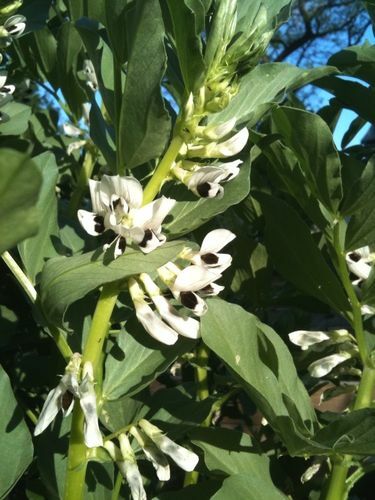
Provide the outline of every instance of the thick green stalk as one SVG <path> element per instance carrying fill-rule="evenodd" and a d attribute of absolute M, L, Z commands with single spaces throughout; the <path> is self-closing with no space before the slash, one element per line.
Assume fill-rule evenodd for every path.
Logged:
<path fill-rule="evenodd" d="M 83 353 L 82 358 L 82 363 L 91 362 L 93 367 L 95 381 L 100 389 L 102 380 L 102 353 L 103 347 L 109 328 L 109 323 L 117 298 L 119 290 L 117 283 L 111 283 L 104 286 L 101 293 L 96 307 L 91 326 Z M 64 495 L 64 500 L 83 500 L 86 469 L 87 465 L 87 450 L 85 445 L 83 432 L 84 418 L 78 399 L 75 403 L 72 421 L 71 432 L 68 455 L 68 463 Z"/>
<path fill-rule="evenodd" d="M 183 144 L 183 139 L 177 134 L 172 140 L 165 154 L 162 159 L 159 163 L 155 171 L 150 180 L 146 186 L 144 190 L 143 203 L 146 204 L 152 201 L 156 197 L 160 190 L 164 181 L 167 178 L 179 152 Z"/>
<path fill-rule="evenodd" d="M 369 407 L 372 402 L 375 383 L 375 370 L 370 360 L 364 332 L 362 319 L 361 306 L 351 282 L 349 273 L 345 259 L 345 253 L 340 238 L 340 222 L 338 222 L 334 229 L 334 237 L 333 241 L 337 257 L 338 269 L 342 283 L 345 289 L 351 305 L 352 311 L 352 325 L 357 342 L 358 348 L 363 365 L 363 373 L 359 385 L 353 409 L 356 410 Z M 333 465 L 329 481 L 327 490 L 324 496 L 325 500 L 346 500 L 349 490 L 347 482 L 347 475 L 351 463 L 352 457 L 348 455 L 333 462 Z"/>
<path fill-rule="evenodd" d="M 37 293 L 32 283 L 17 263 L 13 258 L 10 253 L 6 251 L 1 256 L 4 261 L 16 279 L 35 308 L 37 308 L 40 316 L 42 316 L 47 325 L 47 327 L 59 350 L 67 363 L 73 354 L 61 330 L 53 325 L 49 324 L 42 310 L 37 305 L 36 301 L 37 297 Z"/>

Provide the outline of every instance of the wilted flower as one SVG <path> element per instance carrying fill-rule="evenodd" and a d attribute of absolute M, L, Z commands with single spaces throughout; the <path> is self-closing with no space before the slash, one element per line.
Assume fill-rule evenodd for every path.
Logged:
<path fill-rule="evenodd" d="M 84 439 L 87 447 L 93 447 L 102 446 L 103 442 L 101 433 L 99 428 L 96 404 L 96 397 L 91 363 L 85 363 L 82 374 L 83 380 L 79 383 L 79 374 L 81 362 L 81 354 L 75 353 L 66 368 L 65 373 L 57 387 L 49 392 L 44 404 L 34 431 L 35 436 L 41 434 L 50 424 L 61 409 L 64 417 L 68 416 L 72 411 L 74 404 L 74 398 L 78 398 L 85 418 Z"/>
<path fill-rule="evenodd" d="M 127 480 L 132 496 L 133 500 L 146 500 L 147 498 L 146 493 L 143 486 L 142 477 L 138 468 L 135 456 L 128 439 L 125 434 L 119 434 L 120 451 L 112 441 L 106 441 L 104 445 L 111 457 L 113 461 L 115 461 L 123 477 Z"/>
<path fill-rule="evenodd" d="M 336 353 L 322 358 L 312 363 L 308 366 L 308 370 L 311 376 L 315 378 L 319 378 L 324 376 L 331 372 L 336 366 L 351 358 L 351 354 L 347 352 L 339 352 L 341 353 Z"/>
<path fill-rule="evenodd" d="M 81 361 L 81 354 L 75 353 L 65 369 L 65 372 L 56 388 L 50 391 L 47 396 L 34 431 L 34 435 L 36 436 L 42 433 L 50 424 L 53 421 L 60 410 L 62 411 L 64 417 L 68 416 L 72 411 L 74 404 L 74 398 L 79 396 L 79 372 Z"/>
<path fill-rule="evenodd" d="M 101 181 L 89 180 L 90 193 L 94 212 L 83 210 L 78 210 L 78 217 L 81 224 L 90 235 L 97 236 L 110 229 L 118 235 L 113 241 L 115 245 L 114 252 L 115 259 L 125 251 L 127 240 L 137 243 L 144 253 L 148 253 L 164 243 L 167 239 L 161 232 L 161 223 L 175 204 L 175 200 L 163 196 L 146 205 L 142 206 L 143 192 L 141 184 L 134 177 L 125 177 L 104 175 Z"/>
<path fill-rule="evenodd" d="M 190 471 L 194 470 L 199 460 L 198 455 L 191 451 L 179 445 L 166 436 L 159 428 L 144 419 L 140 419 L 139 425 L 145 433 L 163 453 L 167 455 L 181 468 L 186 471 Z"/>

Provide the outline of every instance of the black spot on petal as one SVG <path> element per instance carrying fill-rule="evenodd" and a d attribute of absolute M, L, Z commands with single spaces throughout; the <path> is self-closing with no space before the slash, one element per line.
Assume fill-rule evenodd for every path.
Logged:
<path fill-rule="evenodd" d="M 202 261 L 208 265 L 212 265 L 217 264 L 219 259 L 217 255 L 213 253 L 208 253 L 201 256 Z"/>
<path fill-rule="evenodd" d="M 126 248 L 126 239 L 124 237 L 120 236 L 118 243 L 118 249 L 120 250 L 121 254 L 123 254 Z"/>
<path fill-rule="evenodd" d="M 211 188 L 210 184 L 207 182 L 204 183 L 197 186 L 197 191 L 200 196 L 206 198 L 209 196 L 209 192 Z"/>
<path fill-rule="evenodd" d="M 61 405 L 64 411 L 67 411 L 70 406 L 72 402 L 74 397 L 72 393 L 68 390 L 62 395 L 61 404 Z"/>
<path fill-rule="evenodd" d="M 146 247 L 149 240 L 150 241 L 153 237 L 153 231 L 149 229 L 146 229 L 144 235 L 143 239 L 139 244 L 142 248 Z"/>
<path fill-rule="evenodd" d="M 197 306 L 198 302 L 196 295 L 192 292 L 181 292 L 180 294 L 180 298 L 182 305 L 190 309 L 194 309 Z"/>
<path fill-rule="evenodd" d="M 352 261 L 356 262 L 360 261 L 361 257 L 358 253 L 352 252 L 348 254 L 350 255 L 349 256 Z"/>
<path fill-rule="evenodd" d="M 100 234 L 104 232 L 105 230 L 104 221 L 104 217 L 99 215 L 95 215 L 94 219 L 93 219 L 95 224 L 94 228 L 96 232 Z"/>

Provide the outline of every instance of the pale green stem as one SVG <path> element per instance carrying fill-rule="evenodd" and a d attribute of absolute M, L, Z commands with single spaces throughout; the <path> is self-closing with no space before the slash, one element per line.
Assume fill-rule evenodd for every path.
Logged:
<path fill-rule="evenodd" d="M 55 342 L 57 347 L 67 363 L 73 354 L 73 353 L 68 344 L 62 331 L 58 328 L 48 322 L 42 310 L 37 305 L 36 301 L 37 297 L 37 293 L 32 283 L 17 263 L 13 258 L 10 253 L 6 251 L 1 255 L 4 261 L 28 297 L 35 308 L 37 308 L 39 313 L 43 318 L 51 335 Z"/>
<path fill-rule="evenodd" d="M 102 356 L 103 346 L 109 329 L 111 316 L 116 303 L 119 290 L 118 284 L 114 283 L 104 285 L 95 310 L 90 329 L 82 357 L 82 363 L 91 362 L 93 367 L 95 381 L 97 382 L 97 387 L 100 388 L 102 379 Z M 84 443 L 83 429 L 84 419 L 78 399 L 74 406 L 68 455 L 67 476 L 66 474 L 64 497 L 65 500 L 82 500 L 84 493 L 84 488 L 87 463 L 87 449 Z"/>
<path fill-rule="evenodd" d="M 361 306 L 351 282 L 349 273 L 345 259 L 345 254 L 340 241 L 340 223 L 338 222 L 334 229 L 334 245 L 337 257 L 338 268 L 342 283 L 345 289 L 351 305 L 353 317 L 352 324 L 357 342 L 360 355 L 363 365 L 363 373 L 359 385 L 353 409 L 356 410 L 369 407 L 372 403 L 375 380 L 375 370 L 370 361 L 363 326 L 361 310 Z M 337 458 L 333 461 L 333 465 L 327 491 L 324 496 L 325 500 L 346 500 L 349 490 L 347 482 L 347 476 L 352 458 L 349 454 L 342 458 Z"/>
<path fill-rule="evenodd" d="M 209 350 L 207 346 L 202 342 L 201 342 L 197 348 L 196 364 L 195 369 L 195 374 L 197 385 L 197 396 L 199 401 L 203 401 L 209 397 L 208 376 L 208 372 L 207 367 L 209 356 Z M 183 486 L 185 487 L 193 484 L 197 484 L 199 477 L 199 471 L 192 471 L 190 472 L 186 472 Z M 211 422 L 212 415 L 211 411 L 207 418 L 202 422 L 201 427 L 209 427 Z"/>
<path fill-rule="evenodd" d="M 93 170 L 94 164 L 94 158 L 92 152 L 88 149 L 85 154 L 84 160 L 77 180 L 77 184 L 70 200 L 69 207 L 69 211 L 70 215 L 75 216 L 79 206 L 85 190 L 87 186 Z"/>
<path fill-rule="evenodd" d="M 118 471 L 114 486 L 112 491 L 111 500 L 117 500 L 119 499 L 122 482 L 122 476 Z"/>
<path fill-rule="evenodd" d="M 164 156 L 158 165 L 152 177 L 146 186 L 144 190 L 143 203 L 146 204 L 152 201 L 158 194 L 161 188 L 163 183 L 168 176 L 170 172 L 171 168 L 174 164 L 176 159 L 183 144 L 183 139 L 177 134 L 172 140 Z"/>

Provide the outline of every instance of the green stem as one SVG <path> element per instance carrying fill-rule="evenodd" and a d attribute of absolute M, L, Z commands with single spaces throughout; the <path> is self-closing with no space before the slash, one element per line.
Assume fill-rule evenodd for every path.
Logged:
<path fill-rule="evenodd" d="M 122 476 L 118 471 L 114 486 L 112 491 L 111 500 L 118 500 L 119 498 L 122 482 Z"/>
<path fill-rule="evenodd" d="M 197 396 L 199 401 L 209 398 L 208 376 L 208 372 L 207 367 L 209 356 L 209 349 L 202 341 L 197 348 L 196 357 L 195 375 L 197 383 Z M 199 471 L 192 471 L 185 474 L 183 486 L 185 487 L 191 485 L 198 483 L 199 475 Z M 211 411 L 206 418 L 201 425 L 203 427 L 209 427 L 211 422 L 212 415 Z"/>
<path fill-rule="evenodd" d="M 375 380 L 375 370 L 370 361 L 363 326 L 361 310 L 361 306 L 351 282 L 349 273 L 345 259 L 345 254 L 340 238 L 340 221 L 335 225 L 333 237 L 334 246 L 337 256 L 338 268 L 342 283 L 345 289 L 351 305 L 353 317 L 352 318 L 352 325 L 356 338 L 361 359 L 364 367 L 353 408 L 355 410 L 369 407 L 372 403 Z M 346 500 L 349 489 L 347 482 L 347 476 L 352 457 L 347 454 L 345 457 L 334 461 L 326 494 L 324 495 L 325 500 Z"/>
<path fill-rule="evenodd" d="M 77 184 L 70 200 L 69 207 L 69 211 L 70 215 L 75 216 L 88 183 L 89 178 L 91 177 L 94 165 L 94 157 L 91 151 L 87 150 L 85 154 L 84 161 L 77 180 Z"/>
<path fill-rule="evenodd" d="M 156 197 L 160 190 L 164 181 L 168 177 L 170 170 L 173 165 L 180 150 L 183 144 L 183 139 L 177 134 L 172 140 L 165 154 L 162 159 L 159 163 L 153 175 L 144 190 L 143 203 L 146 204 L 152 201 Z"/>
<path fill-rule="evenodd" d="M 120 122 L 122 102 L 122 73 L 121 64 L 119 64 L 116 58 L 115 54 L 113 54 L 114 87 L 115 113 L 115 121 L 114 125 L 115 131 L 116 153 L 116 164 L 117 172 L 120 176 L 125 174 L 125 165 L 123 161 L 122 154 L 120 131 Z"/>
<path fill-rule="evenodd" d="M 97 387 L 101 388 L 102 376 L 102 352 L 104 343 L 110 326 L 109 322 L 118 296 L 119 288 L 117 283 L 111 283 L 103 286 L 94 314 L 82 357 L 82 363 L 88 362 L 92 363 L 95 381 L 97 382 Z M 87 450 L 85 445 L 83 432 L 84 418 L 78 399 L 74 407 L 68 455 L 68 464 L 65 485 L 64 500 L 80 500 L 83 498 L 87 460 Z"/>
<path fill-rule="evenodd" d="M 33 305 L 45 322 L 50 334 L 55 341 L 56 345 L 66 362 L 68 362 L 73 354 L 73 353 L 68 344 L 63 333 L 60 329 L 49 323 L 45 316 L 43 311 L 38 306 L 37 301 L 37 293 L 32 283 L 17 263 L 13 258 L 10 253 L 6 251 L 2 254 L 2 258 L 18 282 Z"/>

